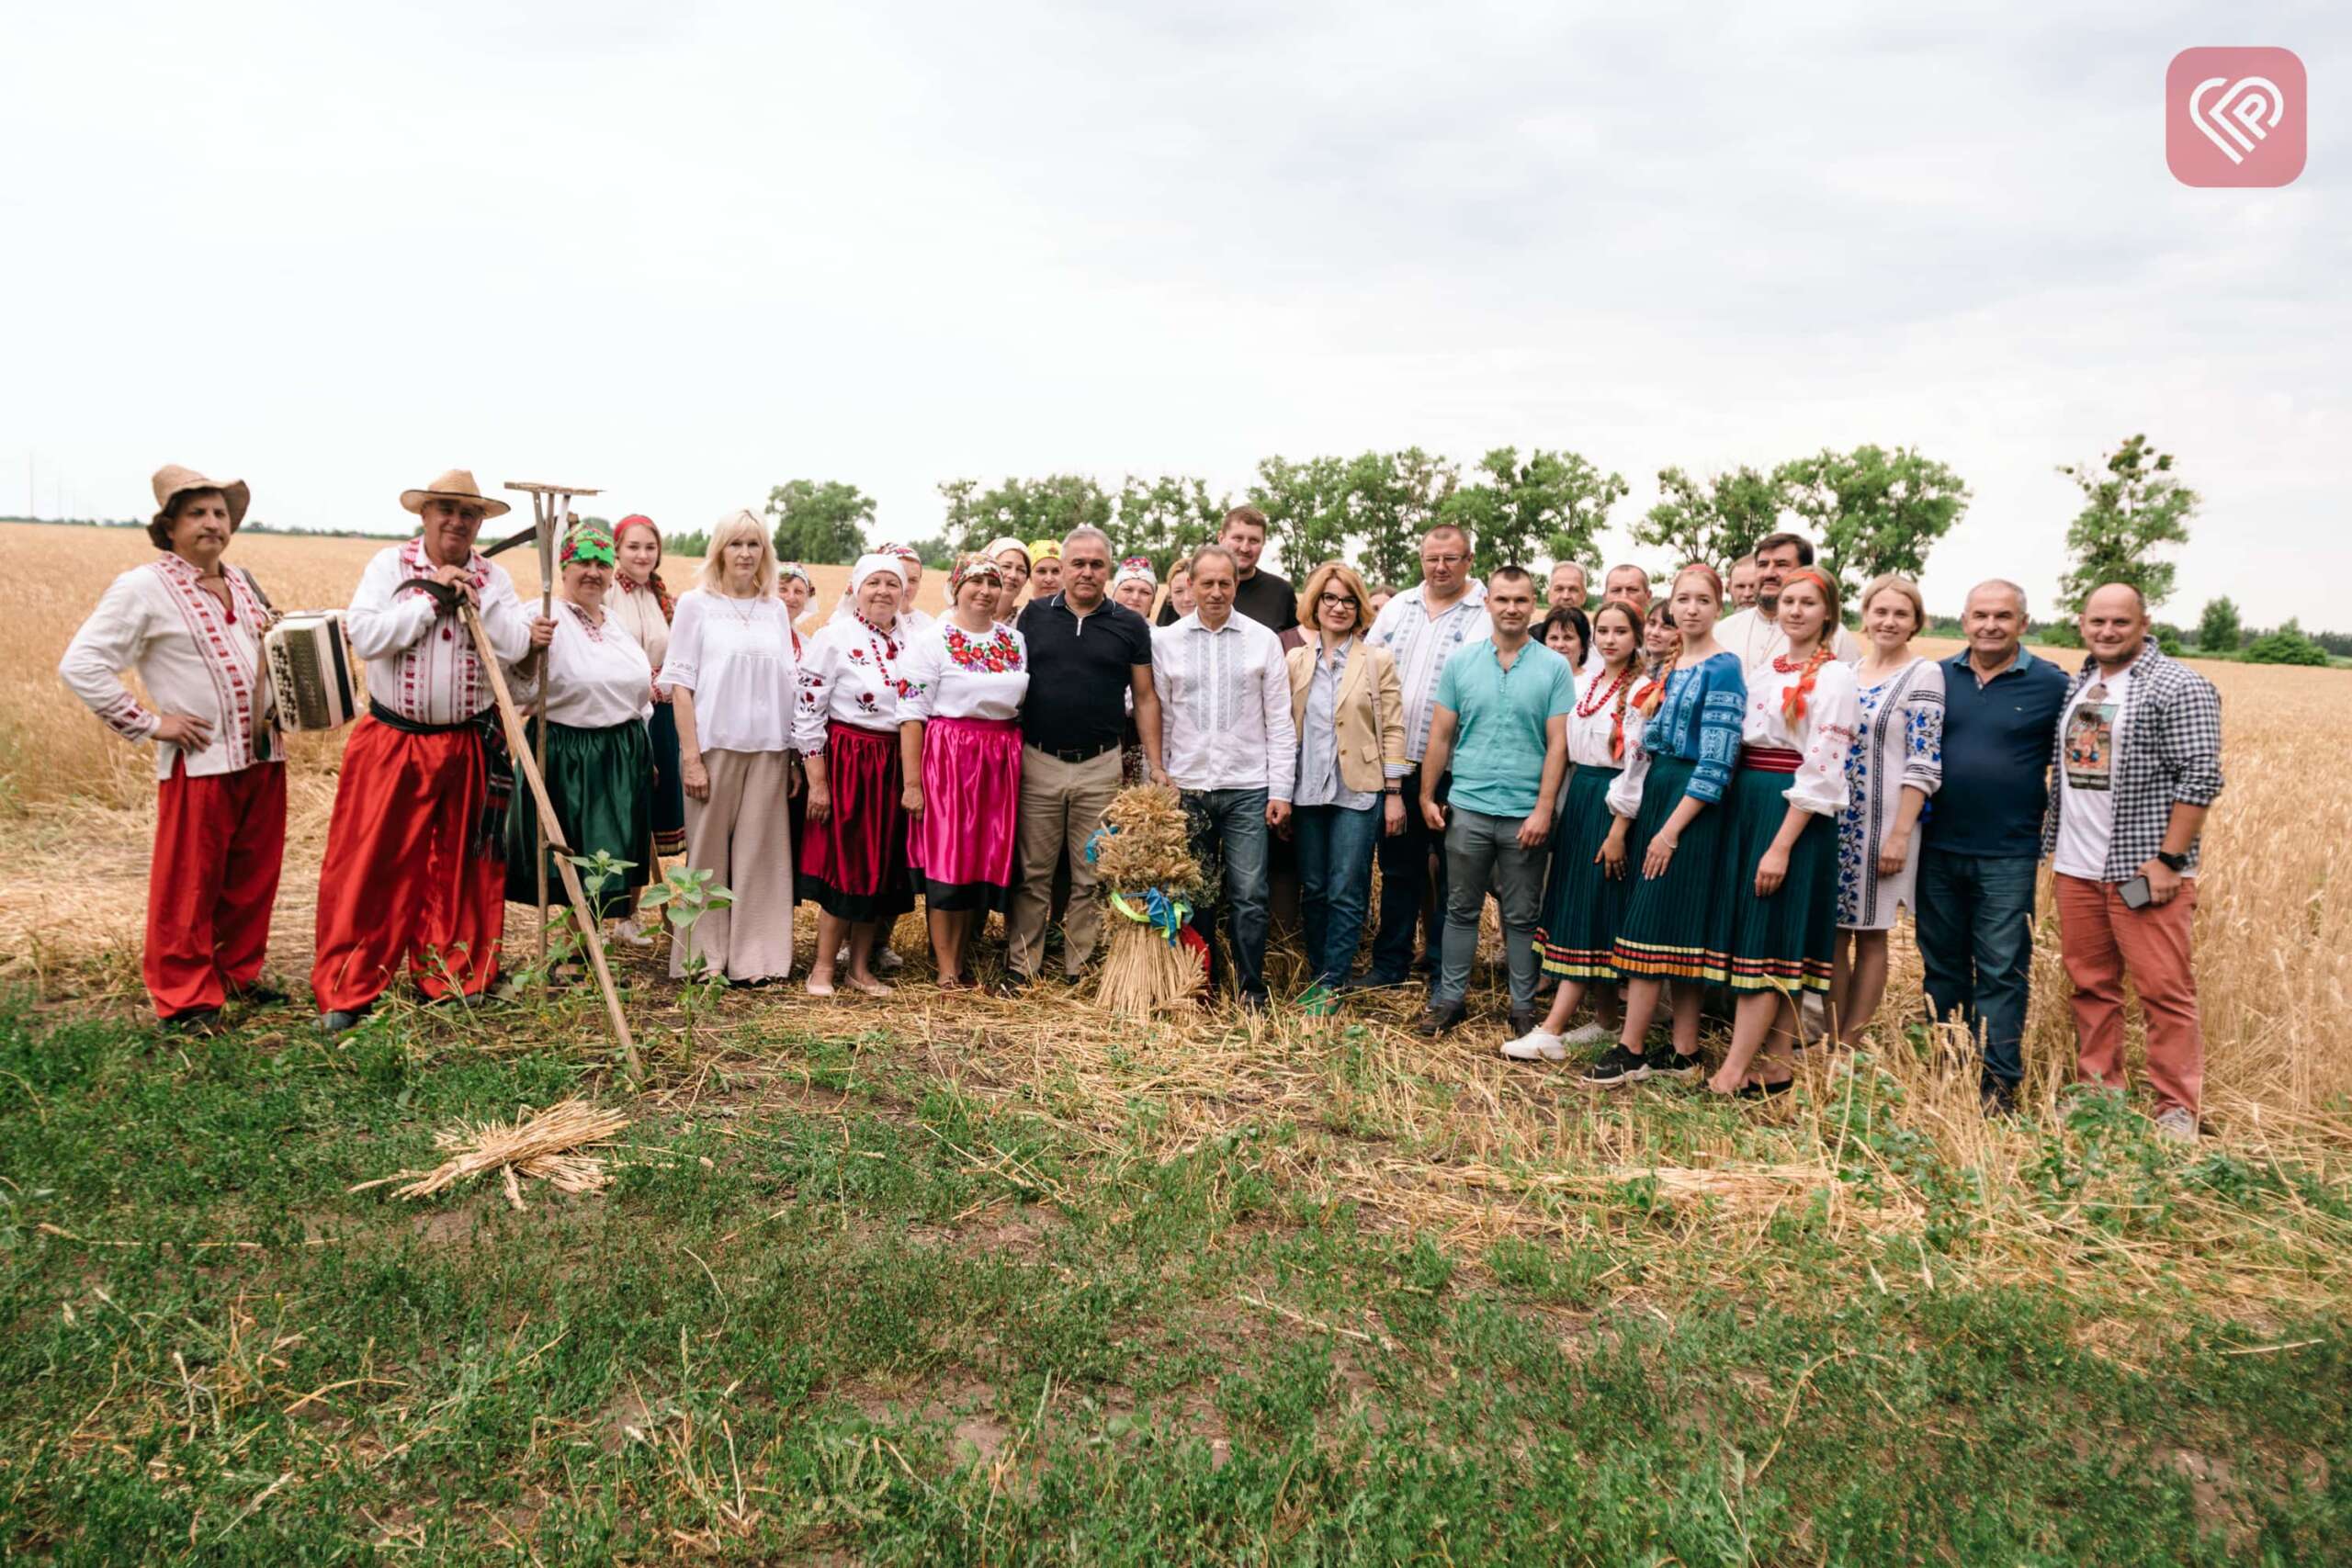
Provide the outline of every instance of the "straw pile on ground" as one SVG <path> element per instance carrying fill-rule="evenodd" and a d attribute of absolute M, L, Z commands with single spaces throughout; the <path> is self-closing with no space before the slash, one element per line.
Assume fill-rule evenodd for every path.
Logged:
<path fill-rule="evenodd" d="M 435 1194 L 469 1178 L 494 1169 L 501 1173 L 508 1201 L 517 1210 L 524 1208 L 518 1176 L 545 1180 L 560 1191 L 575 1193 L 602 1190 L 611 1179 L 602 1159 L 577 1151 L 609 1141 L 627 1124 L 628 1118 L 574 1098 L 515 1122 L 458 1123 L 435 1134 L 435 1145 L 452 1156 L 429 1172 L 404 1171 L 351 1187 L 353 1193 L 397 1181 L 409 1180 L 394 1195 L 410 1200 Z"/>
<path fill-rule="evenodd" d="M 1097 994 L 1102 1004 L 1131 1020 L 1195 1002 L 1206 979 L 1198 948 L 1182 941 L 1178 928 L 1179 906 L 1198 894 L 1202 881 L 1201 867 L 1191 852 L 1186 816 L 1177 792 L 1162 785 L 1137 785 L 1121 791 L 1106 813 L 1104 830 L 1091 848 L 1104 891 L 1109 938 Z"/>

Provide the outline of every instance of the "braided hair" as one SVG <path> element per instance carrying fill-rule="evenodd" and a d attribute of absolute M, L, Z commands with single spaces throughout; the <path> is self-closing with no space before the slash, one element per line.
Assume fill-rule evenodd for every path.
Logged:
<path fill-rule="evenodd" d="M 674 612 L 674 598 L 663 581 L 659 569 L 664 546 L 658 526 L 644 514 L 631 514 L 620 520 L 613 530 L 613 538 L 616 545 L 633 526 L 642 526 L 652 535 L 657 551 L 655 566 L 648 574 L 644 586 L 651 591 L 665 622 L 672 621 Z M 629 580 L 623 573 L 624 585 Z"/>

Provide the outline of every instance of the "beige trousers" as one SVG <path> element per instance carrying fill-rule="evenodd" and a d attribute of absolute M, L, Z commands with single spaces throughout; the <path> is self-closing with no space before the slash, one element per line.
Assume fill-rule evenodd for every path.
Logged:
<path fill-rule="evenodd" d="M 1101 923 L 1095 869 L 1084 859 L 1087 841 L 1100 825 L 1122 782 L 1121 753 L 1116 746 L 1084 762 L 1068 763 L 1033 747 L 1023 746 L 1018 842 L 1018 876 L 1009 912 L 1008 965 L 1016 976 L 1035 978 L 1040 966 L 1056 867 L 1067 866 L 1070 893 L 1063 921 L 1065 972 L 1074 978 L 1092 953 Z"/>
<path fill-rule="evenodd" d="M 704 914 L 688 933 L 693 950 L 727 978 L 739 981 L 787 977 L 793 966 L 794 874 L 787 812 L 787 753 L 710 750 L 701 755 L 709 782 L 708 800 L 685 799 L 686 865 L 714 873 L 713 887 L 724 887 L 734 896 L 730 906 Z M 673 943 L 671 974 L 684 976 L 684 949 Z"/>

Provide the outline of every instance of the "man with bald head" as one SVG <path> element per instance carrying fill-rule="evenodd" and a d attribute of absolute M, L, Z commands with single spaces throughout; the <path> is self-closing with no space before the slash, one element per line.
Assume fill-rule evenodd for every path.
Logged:
<path fill-rule="evenodd" d="M 2079 1078 L 2120 1093 L 2125 1089 L 2123 982 L 2129 978 L 2145 1014 L 2147 1068 L 2160 1134 L 2187 1144 L 2198 1137 L 2203 1050 L 2191 950 L 2199 831 L 2221 788 L 2221 702 L 2211 682 L 2158 650 L 2142 592 L 2130 583 L 2109 582 L 2087 595 L 2077 622 L 2087 656 L 2066 694 L 2052 753 L 2057 785 L 2044 820 L 2043 847 L 2052 853 L 2064 961 L 2072 984 Z"/>
<path fill-rule="evenodd" d="M 1980 1089 L 1988 1111 L 2013 1110 L 2022 1073 L 2021 1043 L 2028 1009 L 2035 903 L 2051 742 L 2068 682 L 2063 671 L 2020 646 L 2027 625 L 2027 595 L 2017 584 L 1996 580 L 1972 590 L 1962 619 L 1968 647 L 1942 662 L 1946 699 L 1942 743 L 1944 785 L 1922 827 L 1922 851 L 1913 910 L 1928 1000 L 1937 1016 L 1964 1022 L 1980 1043 Z"/>

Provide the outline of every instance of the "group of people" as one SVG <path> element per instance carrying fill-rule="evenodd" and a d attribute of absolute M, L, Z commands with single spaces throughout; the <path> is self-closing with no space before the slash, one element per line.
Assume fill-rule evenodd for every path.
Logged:
<path fill-rule="evenodd" d="M 1911 649 L 1927 619 L 1917 585 L 1892 574 L 1865 587 L 1848 632 L 1839 585 L 1800 535 L 1774 534 L 1731 572 L 1686 564 L 1657 600 L 1642 568 L 1612 568 L 1595 604 L 1581 566 L 1555 566 L 1544 592 L 1517 565 L 1476 576 L 1469 536 L 1442 525 L 1421 540 L 1419 583 L 1396 591 L 1328 560 L 1298 590 L 1261 564 L 1267 519 L 1245 505 L 1168 575 L 1084 526 L 1057 540 L 1000 539 L 954 565 L 938 616 L 915 608 L 922 561 L 888 545 L 861 557 L 830 612 L 748 510 L 719 520 L 693 588 L 673 595 L 650 518 L 569 528 L 551 615 L 530 612 L 478 536 L 506 508 L 458 469 L 400 497 L 421 528 L 369 562 L 343 621 L 366 673 L 367 708 L 346 739 L 321 880 L 311 987 L 327 1031 L 351 1028 L 405 969 L 427 999 L 478 996 L 496 979 L 506 902 L 560 897 L 492 697 L 502 678 L 526 706 L 552 808 L 619 942 L 650 944 L 631 912 L 667 853 L 727 890 L 673 942 L 672 973 L 769 985 L 793 974 L 797 906 L 818 911 L 808 992 L 889 994 L 891 927 L 922 898 L 940 987 L 970 988 L 986 915 L 1004 917 L 1007 984 L 1036 984 L 1058 921 L 1062 978 L 1080 978 L 1102 928 L 1091 846 L 1119 788 L 1146 780 L 1176 788 L 1207 884 L 1192 918 L 1240 1006 L 1269 1007 L 1266 953 L 1277 900 L 1295 896 L 1309 977 L 1298 1005 L 1327 1015 L 1352 992 L 1426 982 L 1425 1035 L 1462 1024 L 1485 900 L 1498 903 L 1509 972 L 1510 1058 L 1555 1061 L 1589 1045 L 1589 1086 L 1698 1077 L 1702 1016 L 1717 1009 L 1732 1031 L 1711 1092 L 1758 1099 L 1785 1090 L 1815 996 L 1830 1042 L 1858 1041 L 1883 1003 L 1896 912 L 1913 910 L 1931 1008 L 1977 1034 L 1988 1109 L 2012 1105 L 2018 1087 L 2039 860 L 2051 857 L 2085 1077 L 2120 1087 L 2124 978 L 2143 999 L 2159 1126 L 2194 1136 L 2203 1058 L 2189 950 L 2199 828 L 2220 787 L 2218 699 L 2209 682 L 2157 650 L 2134 589 L 2102 586 L 2080 617 L 2089 658 L 2073 678 L 2023 649 L 2024 591 L 1988 581 L 1968 597 L 1965 651 L 1938 662 Z M 119 734 L 156 743 L 159 803 L 144 975 L 167 1023 L 203 1026 L 234 998 L 279 998 L 261 975 L 284 840 L 286 775 L 261 640 L 272 612 L 256 581 L 221 560 L 250 500 L 247 486 L 170 467 L 154 475 L 156 562 L 122 574 L 72 643 L 60 672 Z M 1376 862 L 1382 875 L 1367 967 L 1357 974 Z"/>

